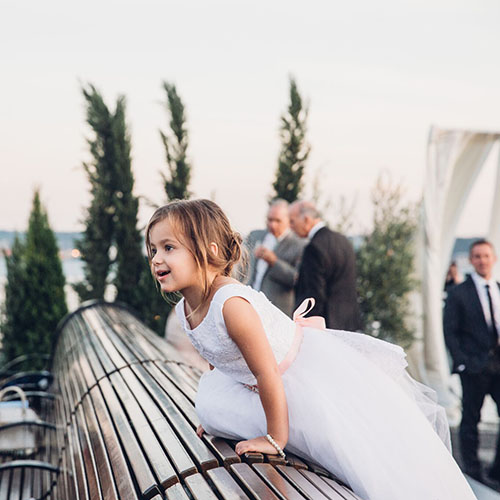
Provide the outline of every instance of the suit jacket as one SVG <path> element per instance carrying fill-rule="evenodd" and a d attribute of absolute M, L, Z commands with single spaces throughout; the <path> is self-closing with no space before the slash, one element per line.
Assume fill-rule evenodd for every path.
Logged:
<path fill-rule="evenodd" d="M 268 267 L 262 279 L 261 290 L 269 299 L 269 300 L 286 314 L 291 317 L 295 302 L 294 286 L 298 276 L 298 268 L 304 247 L 306 242 L 291 231 L 275 246 L 274 252 L 278 259 L 274 265 Z M 247 284 L 252 285 L 255 279 L 257 260 L 254 255 L 254 251 L 257 243 L 262 242 L 267 232 L 266 230 L 256 230 L 251 232 L 245 242 L 249 255 L 249 266 Z"/>
<path fill-rule="evenodd" d="M 492 352 L 499 340 L 493 335 L 486 322 L 481 304 L 474 281 L 470 274 L 465 281 L 449 290 L 445 305 L 443 322 L 445 341 L 453 360 L 453 372 L 458 373 L 457 367 L 464 364 L 468 373 L 479 373 L 487 367 Z"/>
<path fill-rule="evenodd" d="M 352 245 L 346 237 L 323 226 L 313 237 L 305 248 L 299 272 L 299 276 L 296 287 L 296 305 L 300 304 L 305 298 L 313 297 L 317 303 L 309 315 L 318 315 L 324 317 L 328 328 L 339 329 L 354 331 L 361 327 L 356 288 L 356 274 L 355 255 Z"/>

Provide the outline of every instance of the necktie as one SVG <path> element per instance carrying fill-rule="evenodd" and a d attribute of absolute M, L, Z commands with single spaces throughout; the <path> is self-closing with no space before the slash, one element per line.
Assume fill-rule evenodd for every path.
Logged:
<path fill-rule="evenodd" d="M 484 285 L 486 288 L 491 320 L 491 331 L 495 338 L 495 343 L 499 342 L 498 341 L 498 333 L 496 325 L 495 317 L 494 312 L 492 301 L 490 293 L 490 288 L 489 284 Z"/>

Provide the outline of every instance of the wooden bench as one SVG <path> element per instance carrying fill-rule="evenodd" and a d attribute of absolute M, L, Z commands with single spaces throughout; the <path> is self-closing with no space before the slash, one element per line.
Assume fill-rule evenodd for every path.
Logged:
<path fill-rule="evenodd" d="M 171 500 L 206 499 L 318 499 L 351 500 L 358 497 L 324 470 L 290 455 L 288 463 L 276 457 L 253 453 L 240 458 L 235 452 L 233 442 L 208 435 L 199 438 L 194 431 L 199 423 L 193 406 L 200 372 L 184 362 L 177 351 L 141 323 L 124 307 L 115 304 L 89 303 L 67 316 L 60 326 L 52 366 L 58 396 L 55 407 L 60 472 L 53 484 L 50 498 L 63 500 L 166 499 Z"/>

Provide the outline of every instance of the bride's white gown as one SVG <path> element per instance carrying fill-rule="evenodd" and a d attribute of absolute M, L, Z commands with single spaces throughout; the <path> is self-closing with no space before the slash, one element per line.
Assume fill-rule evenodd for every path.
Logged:
<path fill-rule="evenodd" d="M 288 404 L 290 431 L 286 450 L 316 462 L 345 482 L 364 500 L 471 500 L 476 498 L 445 444 L 449 446 L 449 433 L 444 411 L 425 395 L 423 391 L 433 392 L 408 377 L 403 349 L 358 333 L 302 327 L 303 338 L 296 358 L 282 376 Z M 223 304 L 230 297 L 239 296 L 247 300 L 258 313 L 278 363 L 282 361 L 290 349 L 296 330 L 296 324 L 268 301 L 263 294 L 239 283 L 222 286 L 215 294 L 206 317 L 198 327 L 191 330 L 185 316 L 183 299 L 175 309 L 190 339 L 201 355 L 216 368 L 201 377 L 196 402 L 197 415 L 206 431 L 218 436 L 234 439 L 248 439 L 266 434 L 266 422 L 259 395 L 245 386 L 257 383 L 236 345 L 228 335 L 222 313 Z"/>

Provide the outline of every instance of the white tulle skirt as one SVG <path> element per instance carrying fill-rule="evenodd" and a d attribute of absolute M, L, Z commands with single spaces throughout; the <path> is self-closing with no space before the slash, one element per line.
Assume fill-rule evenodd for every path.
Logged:
<path fill-rule="evenodd" d="M 318 463 L 347 484 L 364 500 L 471 500 L 476 498 L 449 451 L 449 433 L 444 411 L 428 397 L 432 391 L 410 378 L 405 369 L 404 352 L 399 348 L 363 335 L 339 331 L 304 328 L 304 338 L 296 359 L 283 376 L 289 414 L 289 440 L 286 450 Z M 206 432 L 232 439 L 248 439 L 266 434 L 266 420 L 258 394 L 215 369 L 204 374 L 200 380 L 195 409 Z"/>

